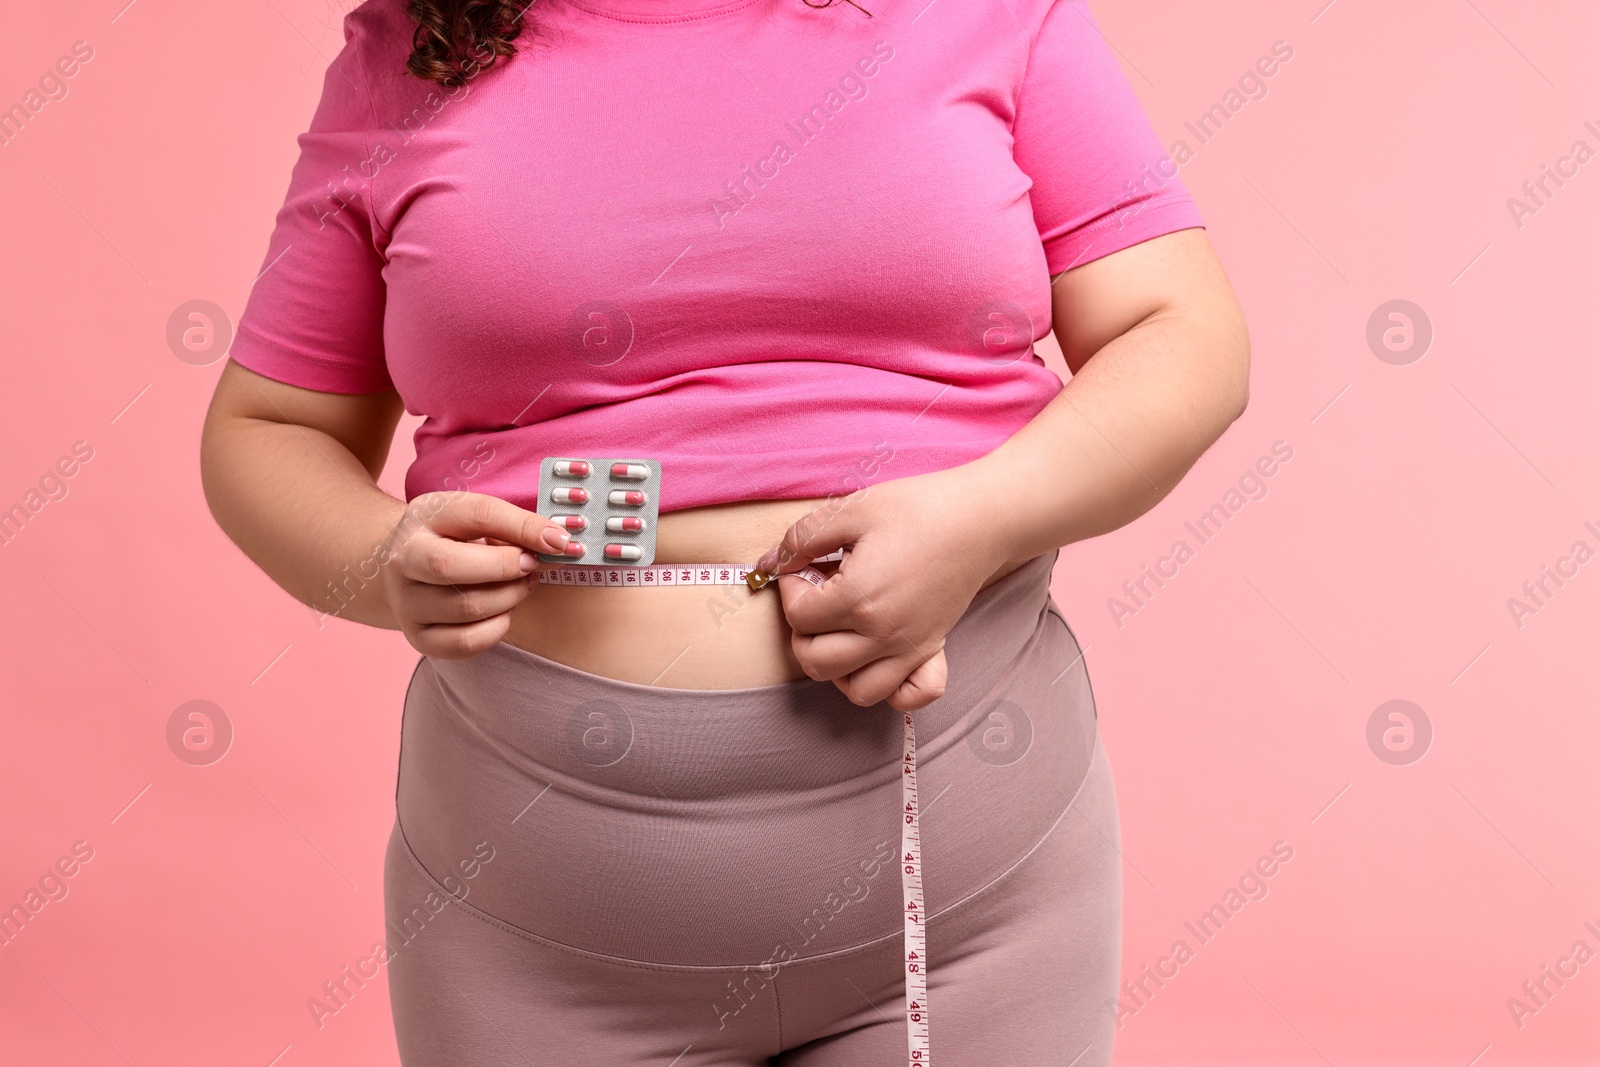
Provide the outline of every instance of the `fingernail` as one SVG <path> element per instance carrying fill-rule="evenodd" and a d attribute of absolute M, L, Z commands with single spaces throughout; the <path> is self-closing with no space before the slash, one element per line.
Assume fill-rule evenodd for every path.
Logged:
<path fill-rule="evenodd" d="M 552 525 L 545 528 L 542 535 L 543 543 L 553 552 L 562 552 L 570 540 L 570 534 L 561 528 Z"/>
<path fill-rule="evenodd" d="M 533 571 L 537 564 L 536 558 L 531 552 L 523 551 L 519 557 L 519 564 L 522 572 L 526 574 Z"/>
<path fill-rule="evenodd" d="M 771 574 L 777 565 L 779 550 L 775 547 L 766 553 L 756 562 L 756 568 L 766 573 Z"/>

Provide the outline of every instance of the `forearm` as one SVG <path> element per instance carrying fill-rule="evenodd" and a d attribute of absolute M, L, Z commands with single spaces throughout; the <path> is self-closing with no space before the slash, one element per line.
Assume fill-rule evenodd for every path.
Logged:
<path fill-rule="evenodd" d="M 1058 547 L 1117 529 L 1156 506 L 1243 410 L 1247 397 L 1248 341 L 1242 320 L 1227 313 L 1156 313 L 1103 346 L 1036 417 L 991 454 L 962 468 L 995 516 L 1006 559 L 1026 559 Z"/>
<path fill-rule="evenodd" d="M 387 558 L 386 546 L 407 505 L 380 489 L 360 460 L 338 440 L 317 429 L 256 418 L 231 416 L 208 419 L 202 441 L 201 472 L 205 495 L 217 522 L 228 536 L 283 589 L 318 612 L 388 629 L 400 628 L 378 575 Z"/>

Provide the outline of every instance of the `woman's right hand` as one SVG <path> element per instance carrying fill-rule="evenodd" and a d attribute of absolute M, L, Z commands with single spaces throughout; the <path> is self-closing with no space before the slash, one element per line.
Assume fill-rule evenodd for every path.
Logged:
<path fill-rule="evenodd" d="M 427 657 L 461 659 L 478 655 L 500 641 L 510 628 L 510 611 L 528 595 L 537 579 L 535 552 L 561 552 L 570 539 L 567 531 L 549 520 L 496 497 L 460 491 L 424 493 L 411 501 L 390 536 L 388 561 L 382 569 L 385 592 L 394 615 L 410 644 Z"/>

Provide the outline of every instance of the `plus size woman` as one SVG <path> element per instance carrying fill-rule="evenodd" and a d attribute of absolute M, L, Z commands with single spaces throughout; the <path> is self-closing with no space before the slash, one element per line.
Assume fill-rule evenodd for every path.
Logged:
<path fill-rule="evenodd" d="M 284 590 L 328 615 L 399 631 L 421 655 L 406 693 L 381 945 L 402 1064 L 874 1065 L 908 1061 L 900 858 L 902 714 L 916 723 L 931 1061 L 943 1067 L 1110 1063 L 1120 946 L 1120 860 L 1115 796 L 1081 649 L 1048 591 L 1061 547 L 1119 528 L 1158 503 L 1246 405 L 1248 334 L 1197 211 L 1083 0 L 517 0 L 369 0 L 350 13 L 209 413 L 201 449 L 205 490 L 219 524 Z M 576 551 L 538 492 L 543 458 L 611 456 L 660 461 L 655 563 L 756 563 L 787 576 L 842 548 L 821 585 L 783 576 L 768 586 L 582 587 L 542 581 L 537 555 Z M 377 487 L 401 412 L 422 416 L 402 501 Z M 1073 376 L 1065 384 L 1033 351 L 1053 328 Z"/>

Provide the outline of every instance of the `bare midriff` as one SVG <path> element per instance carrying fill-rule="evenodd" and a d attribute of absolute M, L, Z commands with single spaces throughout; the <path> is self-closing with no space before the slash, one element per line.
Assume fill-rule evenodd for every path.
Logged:
<path fill-rule="evenodd" d="M 753 592 L 744 586 L 696 586 L 652 588 L 590 588 L 537 584 L 513 613 L 505 642 L 591 674 L 643 685 L 691 689 L 734 689 L 778 684 L 807 677 L 791 649 L 791 634 L 776 586 Z M 827 503 L 826 497 L 801 500 L 749 501 L 671 512 L 659 516 L 655 563 L 753 563 L 778 543 L 792 523 Z M 1024 560 L 999 561 L 985 588 L 1017 568 Z"/>

